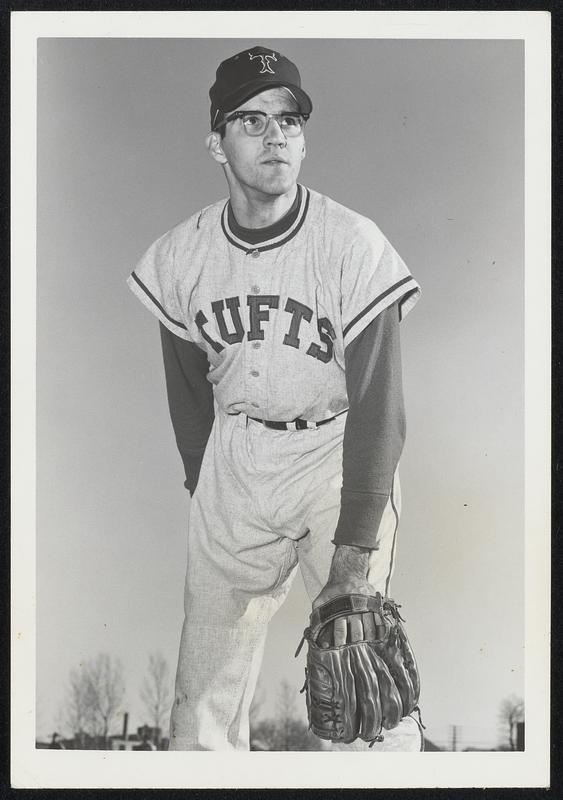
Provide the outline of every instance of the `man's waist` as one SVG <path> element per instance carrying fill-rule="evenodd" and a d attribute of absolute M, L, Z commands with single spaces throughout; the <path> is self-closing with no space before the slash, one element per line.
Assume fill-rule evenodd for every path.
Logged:
<path fill-rule="evenodd" d="M 315 429 L 331 422 L 335 420 L 349 409 L 344 409 L 336 414 L 320 420 L 308 420 L 298 417 L 292 420 L 287 421 L 277 420 L 269 420 L 248 415 L 248 418 L 257 422 L 261 423 L 264 427 L 276 430 L 300 430 Z"/>

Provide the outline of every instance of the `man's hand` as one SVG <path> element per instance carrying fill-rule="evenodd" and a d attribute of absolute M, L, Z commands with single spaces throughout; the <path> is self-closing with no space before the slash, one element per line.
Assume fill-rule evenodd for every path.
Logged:
<path fill-rule="evenodd" d="M 327 582 L 320 593 L 313 602 L 314 609 L 337 596 L 349 594 L 360 594 L 371 595 L 375 594 L 375 588 L 367 581 L 368 566 L 370 549 L 348 545 L 337 545 L 333 557 Z M 375 623 L 372 613 L 354 615 L 336 620 L 332 624 L 328 624 L 319 634 L 318 643 L 321 647 L 328 647 L 333 644 L 339 646 L 349 642 L 360 641 L 372 635 L 375 639 Z"/>

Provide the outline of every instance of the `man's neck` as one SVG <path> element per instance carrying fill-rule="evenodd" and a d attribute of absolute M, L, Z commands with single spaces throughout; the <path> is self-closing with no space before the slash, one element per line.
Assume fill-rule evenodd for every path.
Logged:
<path fill-rule="evenodd" d="M 297 191 L 297 184 L 287 194 L 276 196 L 251 196 L 241 191 L 231 191 L 230 202 L 236 220 L 240 226 L 251 229 L 264 227 L 272 225 L 282 218 L 290 209 L 295 199 Z"/>

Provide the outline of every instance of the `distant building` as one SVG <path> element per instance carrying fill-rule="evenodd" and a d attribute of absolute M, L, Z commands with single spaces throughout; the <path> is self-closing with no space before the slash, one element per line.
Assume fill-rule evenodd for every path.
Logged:
<path fill-rule="evenodd" d="M 139 737 L 135 734 L 131 734 L 125 740 L 121 735 L 117 735 L 109 737 L 109 747 L 111 750 L 128 751 L 134 750 L 136 745 L 138 745 L 140 741 Z"/>
<path fill-rule="evenodd" d="M 169 740 L 162 737 L 162 730 L 158 727 L 152 727 L 145 725 L 138 727 L 135 734 L 128 734 L 128 713 L 125 713 L 122 733 L 108 736 L 106 740 L 101 736 L 94 737 L 82 731 L 76 733 L 72 739 L 64 739 L 56 732 L 52 734 L 51 742 L 41 741 L 36 741 L 36 749 L 85 750 L 150 751 L 167 749 Z"/>
<path fill-rule="evenodd" d="M 36 749 L 43 749 L 78 750 L 88 750 L 105 749 L 104 744 L 103 737 L 93 737 L 83 732 L 75 734 L 74 738 L 63 738 L 57 737 L 55 746 L 53 746 L 53 740 L 49 743 L 40 741 L 36 741 Z"/>
<path fill-rule="evenodd" d="M 161 736 L 162 732 L 160 728 L 156 728 L 145 725 L 137 728 L 137 734 L 131 734 L 127 736 L 119 735 L 110 737 L 111 745 L 111 750 L 144 751 L 154 751 L 158 749 L 163 749 L 160 743 L 168 745 L 168 740 L 163 740 Z"/>

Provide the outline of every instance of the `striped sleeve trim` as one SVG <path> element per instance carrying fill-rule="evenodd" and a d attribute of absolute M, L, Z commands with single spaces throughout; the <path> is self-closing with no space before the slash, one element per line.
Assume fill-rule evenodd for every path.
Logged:
<path fill-rule="evenodd" d="M 144 300 L 150 300 L 163 317 L 170 323 L 185 331 L 187 330 L 186 325 L 176 320 L 168 314 L 162 305 L 133 271 L 131 274 L 129 282 L 132 289 L 136 290 L 136 293 Z"/>
<path fill-rule="evenodd" d="M 344 327 L 343 336 L 346 346 L 380 313 L 387 307 L 396 301 L 400 302 L 403 317 L 416 302 L 420 293 L 420 288 L 414 278 L 410 275 L 397 282 L 380 294 L 371 302 Z"/>
<path fill-rule="evenodd" d="M 395 517 L 395 526 L 393 536 L 391 553 L 388 573 L 386 578 L 385 589 L 386 596 L 389 596 L 390 592 L 390 581 L 394 571 L 396 550 L 397 533 L 399 524 L 400 517 L 395 496 L 396 488 L 395 475 L 394 477 L 390 497 L 390 501 Z"/>
<path fill-rule="evenodd" d="M 367 306 L 344 328 L 343 334 L 345 338 L 349 331 L 360 322 L 363 317 L 367 314 L 377 305 L 389 295 L 394 292 L 403 285 L 407 284 L 409 282 L 415 280 L 410 276 L 407 277 L 398 282 L 379 295 Z"/>
<path fill-rule="evenodd" d="M 417 284 L 416 286 L 412 288 L 402 295 L 399 301 L 399 321 L 401 321 L 413 304 L 417 303 L 418 296 L 420 293 L 420 289 Z"/>

